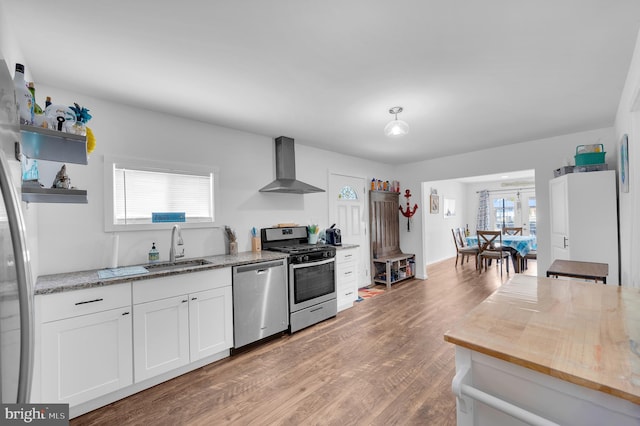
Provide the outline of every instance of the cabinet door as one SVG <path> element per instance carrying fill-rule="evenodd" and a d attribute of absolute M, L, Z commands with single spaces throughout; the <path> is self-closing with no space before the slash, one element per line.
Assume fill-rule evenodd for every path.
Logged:
<path fill-rule="evenodd" d="M 551 261 L 558 259 L 567 260 L 571 259 L 569 245 L 570 245 L 569 234 L 569 204 L 568 183 L 567 176 L 564 176 L 551 180 L 549 186 L 550 198 L 551 251 Z"/>
<path fill-rule="evenodd" d="M 189 360 L 189 313 L 188 295 L 184 295 L 136 305 L 133 310 L 134 314 L 133 322 L 135 381 L 138 382 L 162 373 L 187 364 Z"/>
<path fill-rule="evenodd" d="M 73 406 L 132 384 L 132 340 L 130 307 L 126 307 L 42 324 L 41 328 L 42 334 L 42 401 L 53 403 L 68 403 Z"/>
<path fill-rule="evenodd" d="M 357 253 L 355 249 L 345 249 L 338 251 L 336 257 L 336 263 L 337 296 L 338 312 L 353 306 L 353 302 L 357 299 L 357 266 L 358 262 L 357 257 Z"/>
<path fill-rule="evenodd" d="M 216 354 L 233 346 L 233 334 L 232 293 L 231 286 L 195 293 L 189 295 L 189 314 L 190 358 L 192 362 L 210 355 Z"/>

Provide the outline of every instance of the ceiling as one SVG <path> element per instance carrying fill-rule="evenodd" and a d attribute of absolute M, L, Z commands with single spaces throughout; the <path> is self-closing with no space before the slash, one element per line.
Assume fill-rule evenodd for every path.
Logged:
<path fill-rule="evenodd" d="M 3 0 L 1 6 L 11 22 L 24 62 L 36 84 L 60 87 L 113 101 L 273 137 L 288 136 L 303 144 L 392 164 L 406 163 L 593 129 L 612 126 L 640 25 L 640 2 L 636 0 L 490 0 L 479 2 L 468 0 L 382 0 L 320 1 L 302 0 L 172 1 L 146 0 L 78 1 Z M 410 123 L 410 133 L 401 139 L 388 139 L 382 129 L 392 117 L 387 110 L 400 105 L 405 111 L 398 117 Z"/>

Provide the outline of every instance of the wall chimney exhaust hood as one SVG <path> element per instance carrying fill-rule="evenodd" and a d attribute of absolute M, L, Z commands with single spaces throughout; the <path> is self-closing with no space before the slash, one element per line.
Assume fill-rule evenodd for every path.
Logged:
<path fill-rule="evenodd" d="M 324 192 L 324 190 L 297 180 L 295 170 L 295 160 L 294 139 L 282 136 L 275 139 L 276 175 L 276 180 L 259 190 L 261 192 L 272 192 L 279 193 L 300 194 Z"/>

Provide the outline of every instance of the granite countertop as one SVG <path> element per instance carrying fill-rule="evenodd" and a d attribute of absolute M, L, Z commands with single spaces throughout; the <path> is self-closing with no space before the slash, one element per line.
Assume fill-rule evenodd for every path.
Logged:
<path fill-rule="evenodd" d="M 340 250 L 347 249 L 356 248 L 360 246 L 356 244 L 343 244 L 340 246 L 335 246 L 336 250 Z"/>
<path fill-rule="evenodd" d="M 152 271 L 142 274 L 122 276 L 111 278 L 100 278 L 97 270 L 91 270 L 39 276 L 34 287 L 34 295 L 41 295 L 89 288 L 160 277 L 213 269 L 268 261 L 287 258 L 286 254 L 268 251 L 259 252 L 242 252 L 235 255 L 223 255 L 198 257 L 205 260 L 209 263 L 203 265 L 178 267 L 170 270 Z M 185 261 L 190 259 L 182 259 L 179 261 Z M 143 264 L 134 266 L 147 266 Z"/>
<path fill-rule="evenodd" d="M 640 405 L 640 290 L 592 283 L 517 275 L 465 316 L 463 320 L 444 336 L 445 341 L 536 371 L 582 386 L 601 391 Z"/>

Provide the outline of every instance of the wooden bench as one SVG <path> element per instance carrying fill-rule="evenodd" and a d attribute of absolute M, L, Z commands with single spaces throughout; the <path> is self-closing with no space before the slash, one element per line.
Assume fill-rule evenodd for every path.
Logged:
<path fill-rule="evenodd" d="M 415 254 L 395 253 L 397 254 L 372 259 L 374 270 L 372 271 L 374 283 L 386 284 L 387 289 L 390 289 L 392 284 L 404 280 L 415 277 Z"/>
<path fill-rule="evenodd" d="M 415 276 L 415 255 L 402 253 L 399 246 L 400 235 L 399 228 L 399 192 L 379 191 L 371 190 L 369 194 L 370 204 L 369 215 L 370 213 L 371 268 L 372 284 L 385 284 L 388 290 L 392 284 Z"/>

